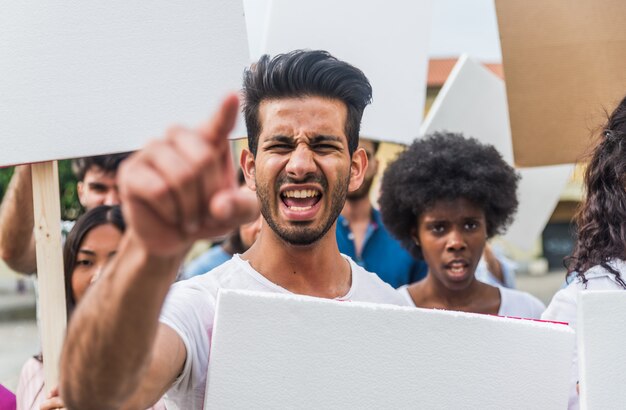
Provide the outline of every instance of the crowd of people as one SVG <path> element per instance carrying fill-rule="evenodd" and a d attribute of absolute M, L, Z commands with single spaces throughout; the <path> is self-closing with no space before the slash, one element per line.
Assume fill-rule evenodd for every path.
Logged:
<path fill-rule="evenodd" d="M 96 402 L 104 408 L 203 408 L 216 299 L 218 289 L 240 289 L 409 306 L 558 321 L 576 326 L 576 294 L 583 289 L 625 289 L 626 215 L 626 152 L 621 141 L 626 137 L 626 97 L 610 116 L 585 173 L 587 194 L 576 217 L 577 243 L 567 268 L 573 283 L 557 293 L 548 308 L 532 295 L 513 289 L 509 265 L 492 253 L 487 240 L 504 232 L 516 215 L 518 174 L 493 147 L 461 134 L 441 132 L 416 140 L 384 170 L 378 211 L 369 194 L 378 169 L 376 140 L 359 139 L 361 117 L 372 96 L 372 89 L 363 71 L 322 51 L 295 51 L 273 57 L 264 56 L 245 71 L 242 98 L 249 145 L 241 154 L 239 172 L 232 162 L 228 137 L 240 108 L 237 95 L 227 96 L 211 120 L 196 129 L 177 127 L 136 153 L 76 160 L 79 198 L 86 211 L 70 229 L 64 244 L 64 267 L 69 327 L 61 360 L 61 386 L 44 386 L 41 354 L 25 363 L 16 397 L 22 409 L 85 408 Z M 32 187 L 29 165 L 17 168 L 0 210 L 0 253 L 11 268 L 28 275 L 36 271 L 33 232 Z M 196 239 L 220 238 L 217 244 L 196 260 L 185 264 L 185 257 Z M 578 408 L 576 360 L 574 356 L 570 408 Z"/>

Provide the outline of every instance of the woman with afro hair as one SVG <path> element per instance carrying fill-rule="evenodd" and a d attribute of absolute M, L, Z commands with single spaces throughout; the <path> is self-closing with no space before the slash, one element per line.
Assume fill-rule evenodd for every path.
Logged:
<path fill-rule="evenodd" d="M 530 318 L 539 318 L 545 307 L 539 300 L 529 294 L 508 288 L 492 286 L 475 279 L 475 272 L 488 239 L 503 232 L 512 220 L 518 204 L 516 190 L 519 177 L 511 166 L 507 164 L 493 146 L 480 144 L 476 139 L 468 139 L 459 134 L 442 132 L 417 140 L 387 168 L 382 181 L 380 207 L 384 224 L 393 235 L 398 238 L 415 258 L 424 259 L 428 266 L 427 277 L 421 281 L 398 288 L 410 304 L 421 307 Z"/>
<path fill-rule="evenodd" d="M 569 278 L 573 278 L 568 287 L 557 292 L 541 319 L 566 322 L 575 330 L 577 319 L 577 297 L 580 290 L 626 290 L 626 96 L 611 115 L 601 133 L 600 140 L 593 151 L 584 175 L 584 183 L 586 195 L 574 219 L 577 229 L 577 239 L 573 253 L 566 261 Z M 569 409 L 578 409 L 578 395 L 575 389 L 578 377 L 577 355 L 575 351 L 573 358 L 572 373 L 572 390 L 570 397 Z"/>

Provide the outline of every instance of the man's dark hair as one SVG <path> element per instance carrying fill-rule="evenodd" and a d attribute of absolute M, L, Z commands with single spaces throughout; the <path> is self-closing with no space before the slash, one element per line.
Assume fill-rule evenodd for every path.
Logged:
<path fill-rule="evenodd" d="M 244 71 L 243 88 L 244 101 L 243 108 L 247 129 L 249 150 L 256 156 L 261 128 L 259 117 L 259 106 L 263 100 L 312 96 L 326 97 L 340 100 L 347 105 L 347 119 L 345 128 L 350 155 L 357 149 L 358 143 L 360 124 L 365 107 L 371 102 L 372 94 L 371 86 L 363 72 L 349 64 L 337 59 L 325 51 L 296 50 L 289 53 L 277 55 L 273 59 L 264 54 L 258 62 Z"/>
<path fill-rule="evenodd" d="M 569 273 L 574 272 L 586 284 L 585 272 L 594 266 L 600 265 L 613 274 L 621 285 L 626 288 L 625 278 L 615 269 L 607 263 L 613 259 L 626 260 L 626 96 L 610 115 L 601 133 L 599 142 L 593 151 L 584 175 L 584 181 L 586 196 L 580 205 L 574 220 L 577 227 L 577 239 L 573 254 L 564 261 Z"/>
<path fill-rule="evenodd" d="M 463 198 L 485 210 L 487 237 L 502 233 L 512 221 L 518 205 L 516 190 L 519 177 L 513 168 L 505 162 L 500 154 L 493 146 L 484 144 L 472 138 L 465 138 L 460 134 L 441 132 L 415 141 L 387 168 L 384 174 L 381 187 L 380 208 L 385 226 L 416 258 L 422 258 L 421 249 L 414 242 L 411 232 L 421 214 L 440 200 L 452 200 Z"/>
<path fill-rule="evenodd" d="M 72 160 L 72 169 L 79 182 L 83 181 L 88 170 L 94 166 L 99 168 L 106 173 L 116 173 L 121 162 L 129 156 L 132 152 L 127 152 L 125 153 L 102 155 L 89 157 L 77 158 Z"/>

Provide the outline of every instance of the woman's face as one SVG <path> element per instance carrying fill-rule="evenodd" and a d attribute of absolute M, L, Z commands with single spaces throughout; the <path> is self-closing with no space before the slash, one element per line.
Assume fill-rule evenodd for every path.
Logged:
<path fill-rule="evenodd" d="M 482 208 L 463 198 L 452 200 L 440 200 L 419 216 L 414 236 L 422 250 L 423 256 L 429 267 L 429 274 L 447 288 L 451 290 L 460 290 L 466 288 L 474 279 L 474 273 L 483 251 L 487 237 L 485 213 Z"/>
<path fill-rule="evenodd" d="M 114 224 L 100 225 L 90 230 L 85 236 L 80 246 L 76 256 L 76 261 L 71 280 L 72 289 L 77 303 L 81 300 L 90 284 L 94 280 L 114 254 L 115 254 L 122 236 L 121 232 Z"/>

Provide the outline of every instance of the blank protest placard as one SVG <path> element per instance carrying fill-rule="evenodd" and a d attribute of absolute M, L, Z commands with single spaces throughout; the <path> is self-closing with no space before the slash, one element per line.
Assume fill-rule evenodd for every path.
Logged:
<path fill-rule="evenodd" d="M 226 93 L 240 89 L 242 72 L 249 60 L 242 1 L 231 0 L 195 0 L 180 2 L 157 0 L 146 3 L 118 1 L 73 0 L 62 2 L 4 2 L 0 8 L 0 132 L 0 166 L 126 151 L 141 148 L 149 139 L 161 136 L 173 122 L 193 126 L 208 118 Z"/>
<path fill-rule="evenodd" d="M 574 333 L 568 326 L 474 314 L 352 302 L 339 302 L 308 297 L 226 290 L 221 290 L 218 299 L 209 366 L 205 408 L 245 409 L 249 408 L 376 409 L 380 408 L 469 409 L 557 409 L 566 407 Z"/>
<path fill-rule="evenodd" d="M 523 166 L 541 166 L 576 162 L 582 160 L 594 142 L 590 137 L 606 120 L 606 111 L 611 112 L 626 93 L 626 8 L 622 0 L 495 0 L 499 28 L 503 66 L 505 75 L 516 164 Z"/>
<path fill-rule="evenodd" d="M 580 394 L 580 409 L 595 410 L 616 409 L 623 408 L 626 401 L 626 389 L 624 389 L 624 378 L 626 374 L 626 360 L 621 356 L 626 342 L 626 292 L 622 290 L 613 291 L 584 291 L 579 294 L 577 335 L 578 343 Z"/>
<path fill-rule="evenodd" d="M 416 0 L 390 3 L 382 0 L 318 0 L 314 1 L 300 0 L 272 0 L 269 4 L 269 14 L 265 22 L 265 33 L 257 32 L 261 39 L 261 51 L 273 55 L 297 49 L 322 49 L 362 70 L 371 82 L 373 89 L 373 103 L 366 108 L 361 126 L 361 135 L 377 140 L 409 144 L 417 135 L 423 114 L 425 102 L 429 38 L 432 4 L 431 0 Z"/>
<path fill-rule="evenodd" d="M 466 137 L 473 137 L 484 143 L 493 145 L 510 165 L 514 165 L 505 86 L 503 81 L 478 62 L 464 55 L 459 59 L 433 104 L 420 130 L 422 136 L 438 131 L 461 132 Z M 573 170 L 572 164 L 517 169 L 521 176 L 518 187 L 518 195 L 519 205 L 515 220 L 503 236 L 506 240 L 526 250 L 532 249 L 548 221 Z"/>

